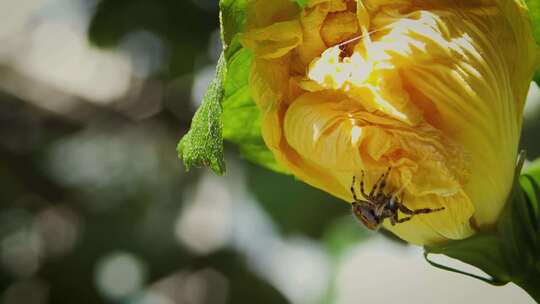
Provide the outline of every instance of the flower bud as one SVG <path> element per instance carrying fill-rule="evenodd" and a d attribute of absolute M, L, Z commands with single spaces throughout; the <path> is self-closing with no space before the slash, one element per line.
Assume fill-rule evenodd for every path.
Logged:
<path fill-rule="evenodd" d="M 488 229 L 497 221 L 511 188 L 526 96 L 539 57 L 525 6 L 521 0 L 310 0 L 302 9 L 289 0 L 250 0 L 246 28 L 241 38 L 243 45 L 254 52 L 250 83 L 252 96 L 263 115 L 262 132 L 266 143 L 278 161 L 302 181 L 352 203 L 351 182 L 365 173 L 364 187 L 368 193 L 383 173 L 391 166 L 386 192 L 398 195 L 409 209 L 433 208 L 444 211 L 414 216 L 410 221 L 394 225 L 385 220 L 384 226 L 403 239 L 416 244 L 431 244 L 468 237 L 478 229 Z"/>

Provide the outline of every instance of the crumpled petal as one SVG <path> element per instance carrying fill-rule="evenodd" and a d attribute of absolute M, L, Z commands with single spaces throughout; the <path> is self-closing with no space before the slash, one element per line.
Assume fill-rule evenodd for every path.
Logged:
<path fill-rule="evenodd" d="M 302 39 L 300 23 L 297 21 L 288 21 L 284 22 L 275 23 L 267 27 L 250 31 L 243 35 L 242 42 L 245 47 L 253 49 L 255 53 L 259 58 L 270 59 L 279 58 L 285 56 L 290 51 L 299 45 Z"/>
<path fill-rule="evenodd" d="M 468 220 L 474 214 L 474 207 L 462 189 L 461 184 L 453 178 L 456 172 L 449 172 L 442 162 L 447 161 L 454 156 L 452 148 L 446 145 L 441 145 L 442 140 L 437 131 L 426 125 L 413 128 L 390 119 L 373 115 L 367 112 L 353 100 L 341 93 L 327 92 L 307 93 L 298 98 L 288 109 L 284 121 L 284 133 L 288 144 L 300 155 L 310 155 L 309 160 L 324 173 L 324 180 L 332 179 L 340 181 L 335 188 L 325 187 L 325 190 L 347 201 L 353 201 L 350 189 L 352 175 L 359 176 L 361 171 L 368 167 L 381 169 L 368 171 L 367 185 L 372 185 L 388 165 L 392 165 L 393 170 L 402 176 L 391 176 L 399 180 L 407 190 L 407 205 L 411 208 L 433 208 L 446 207 L 447 211 L 436 216 L 415 217 L 410 223 L 421 221 L 427 230 L 437 227 L 438 234 L 430 238 L 434 240 L 454 239 L 473 233 Z M 400 153 L 399 158 L 388 159 L 388 155 L 396 154 Z M 417 227 L 410 224 L 401 227 L 400 231 L 406 231 L 405 227 Z M 438 172 L 438 175 L 424 175 L 432 172 Z"/>

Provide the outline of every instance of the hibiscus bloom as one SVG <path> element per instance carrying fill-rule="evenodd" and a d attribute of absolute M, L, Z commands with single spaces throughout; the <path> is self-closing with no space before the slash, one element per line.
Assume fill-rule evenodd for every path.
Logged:
<path fill-rule="evenodd" d="M 388 167 L 392 168 L 388 180 L 388 188 L 400 195 L 409 209 L 445 208 L 439 212 L 416 216 L 410 221 L 394 226 L 385 221 L 385 227 L 406 241 L 422 245 L 466 238 L 479 229 L 487 229 L 495 223 L 503 208 L 511 188 L 522 123 L 522 114 L 527 93 L 538 59 L 538 53 L 525 5 L 518 0 L 310 0 L 302 9 L 290 0 L 250 0 L 248 4 L 247 25 L 241 39 L 243 45 L 254 52 L 250 83 L 252 96 L 263 115 L 262 131 L 265 142 L 280 163 L 301 180 L 349 202 L 354 201 L 350 189 L 353 177 L 364 174 L 367 192 Z"/>

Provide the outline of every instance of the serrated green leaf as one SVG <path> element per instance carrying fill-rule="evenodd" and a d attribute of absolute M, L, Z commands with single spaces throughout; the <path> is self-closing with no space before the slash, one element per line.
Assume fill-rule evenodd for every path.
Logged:
<path fill-rule="evenodd" d="M 193 119 L 190 131 L 182 138 L 178 145 L 177 150 L 180 158 L 183 160 L 187 170 L 193 167 L 209 166 L 217 175 L 222 175 L 225 170 L 225 165 L 223 153 L 222 119 L 221 120 L 222 108 L 220 103 L 224 95 L 223 80 L 226 74 L 226 66 L 223 54 L 218 61 L 216 75 L 209 87 L 201 106 L 196 113 Z"/>

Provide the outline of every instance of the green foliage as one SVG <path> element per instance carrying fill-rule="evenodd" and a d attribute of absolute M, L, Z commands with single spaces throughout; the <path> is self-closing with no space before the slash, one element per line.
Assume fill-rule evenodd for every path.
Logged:
<path fill-rule="evenodd" d="M 484 231 L 468 239 L 451 242 L 441 246 L 431 246 L 425 248 L 426 260 L 429 254 L 443 254 L 477 267 L 492 277 L 484 278 L 434 263 L 428 259 L 429 263 L 440 268 L 468 275 L 496 285 L 503 285 L 509 282 L 513 282 L 521 286 L 536 300 L 540 300 L 540 242 L 540 210 L 539 206 L 540 192 L 540 159 L 524 170 L 523 175 L 516 174 L 512 193 L 494 231 Z M 522 163 L 517 165 L 517 173 L 521 170 Z"/>
<path fill-rule="evenodd" d="M 298 5 L 298 6 L 302 8 L 307 4 L 308 0 L 294 0 Z"/>
<path fill-rule="evenodd" d="M 276 172 L 286 174 L 290 173 L 280 165 L 276 161 L 274 156 L 270 150 L 263 144 L 254 144 L 244 143 L 240 145 L 240 151 L 243 157 L 248 160 L 265 168 Z"/>
<path fill-rule="evenodd" d="M 245 15 L 247 0 L 220 0 L 221 22 L 222 38 L 226 49 L 228 48 L 236 34 L 242 31 L 245 21 Z"/>
<path fill-rule="evenodd" d="M 223 75 L 217 75 L 216 79 L 210 87 L 202 105 L 193 120 L 192 129 L 181 142 L 179 146 L 179 152 L 188 168 L 193 165 L 209 165 L 217 174 L 222 174 L 224 169 L 223 152 L 223 138 L 228 140 L 238 145 L 243 156 L 247 159 L 271 170 L 282 173 L 287 171 L 277 163 L 273 155 L 265 145 L 261 132 L 262 115 L 251 96 L 249 84 L 249 78 L 253 56 L 251 51 L 242 47 L 239 40 L 240 35 L 245 23 L 246 0 L 221 0 L 220 5 L 222 16 L 222 37 L 224 45 L 224 64 Z"/>
<path fill-rule="evenodd" d="M 540 158 L 530 164 L 529 165 L 526 169 L 526 174 L 531 176 L 535 178 L 538 183 L 540 183 Z"/>
<path fill-rule="evenodd" d="M 529 14 L 531 19 L 533 30 L 534 35 L 538 45 L 540 45 L 540 0 L 525 0 L 529 10 Z M 534 78 L 535 82 L 539 84 L 540 86 L 540 70 L 538 71 L 537 71 Z"/>
<path fill-rule="evenodd" d="M 286 173 L 286 170 L 281 167 L 276 161 L 273 155 L 266 146 L 262 137 L 261 130 L 261 125 L 262 117 L 259 109 L 251 98 L 249 84 L 249 74 L 251 70 L 252 55 L 251 51 L 240 47 L 228 60 L 228 72 L 224 87 L 225 91 L 225 96 L 222 102 L 223 108 L 223 121 L 224 127 L 223 132 L 224 138 L 238 145 L 243 156 L 247 159 L 262 166 L 277 172 Z"/>
<path fill-rule="evenodd" d="M 537 70 L 534 76 L 533 80 L 539 85 L 540 85 L 540 70 Z"/>
<path fill-rule="evenodd" d="M 286 173 L 286 170 L 279 165 L 265 144 L 261 132 L 261 113 L 250 95 L 249 78 L 253 56 L 251 51 L 242 47 L 239 41 L 239 37 L 245 23 L 246 0 L 221 0 L 220 5 L 222 12 L 222 30 L 225 48 L 225 55 L 228 70 L 224 84 L 224 97 L 222 101 L 223 111 L 223 134 L 224 138 L 238 145 L 243 156 L 251 161 L 276 172 Z"/>
<path fill-rule="evenodd" d="M 450 242 L 441 246 L 426 247 L 425 255 L 428 262 L 435 267 L 473 277 L 494 285 L 504 285 L 511 280 L 506 265 L 506 261 L 498 239 L 496 236 L 488 234 L 479 234 L 464 240 Z M 428 254 L 443 254 L 447 256 L 477 267 L 487 273 L 490 277 L 486 278 L 447 267 L 436 263 L 428 259 Z"/>
<path fill-rule="evenodd" d="M 219 61 L 215 78 L 211 83 L 207 92 L 203 99 L 203 103 L 195 115 L 192 122 L 191 129 L 182 139 L 177 148 L 179 155 L 183 160 L 185 165 L 188 170 L 194 166 L 208 166 L 218 175 L 224 174 L 225 166 L 223 154 L 223 146 L 222 125 L 221 116 L 222 110 L 220 102 L 223 97 L 224 93 L 222 81 L 226 72 L 226 68 L 223 56 Z"/>
<path fill-rule="evenodd" d="M 306 184 L 296 180 L 291 176 L 281 174 L 267 170 L 255 165 L 251 165 L 247 167 L 247 178 L 249 189 L 257 200 L 283 233 L 288 234 L 303 234 L 315 239 L 319 239 L 326 235 L 326 229 L 334 224 L 335 217 L 345 214 L 350 214 L 350 205 L 324 192 L 314 188 Z M 350 222 L 357 230 L 362 231 L 361 225 L 355 222 L 349 217 Z"/>
<path fill-rule="evenodd" d="M 251 98 L 248 80 L 251 67 L 252 55 L 250 51 L 245 49 L 241 49 L 228 60 L 228 66 L 231 72 L 225 81 L 225 97 L 222 102 L 224 109 L 223 118 L 226 123 L 224 126 L 224 135 L 227 139 L 239 144 L 245 143 L 254 144 L 261 144 L 262 140 L 260 132 L 260 112 Z"/>
<path fill-rule="evenodd" d="M 539 28 L 540 22 L 540 0 L 526 0 L 526 3 L 528 7 L 529 11 L 529 13 L 533 26 L 534 35 L 538 43 L 539 41 L 540 43 L 540 26 Z"/>

